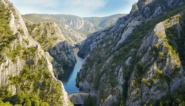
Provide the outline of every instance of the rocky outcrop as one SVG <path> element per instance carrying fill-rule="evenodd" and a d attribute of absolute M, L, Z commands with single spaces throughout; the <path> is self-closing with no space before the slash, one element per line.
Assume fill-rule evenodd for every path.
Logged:
<path fill-rule="evenodd" d="M 170 1 L 164 0 L 160 1 L 156 0 L 148 0 L 142 1 L 144 0 L 139 0 L 138 3 L 137 3 L 132 6 L 132 10 L 131 10 L 130 14 L 126 15 L 125 17 L 119 18 L 115 25 L 111 28 L 110 32 L 114 32 L 114 31 L 118 32 L 120 30 L 124 31 L 120 33 L 118 33 L 122 35 L 121 38 L 117 44 L 116 48 L 117 48 L 119 44 L 123 43 L 126 38 L 131 34 L 136 26 L 141 24 L 141 22 L 155 18 L 156 18 L 167 13 L 169 11 L 179 7 L 185 4 L 184 3 L 184 2 L 180 0 L 176 1 L 178 2 L 172 0 L 172 1 L 168 2 Z M 82 44 L 80 48 L 79 56 L 83 57 L 83 58 L 88 55 L 89 49 L 88 49 L 91 45 L 96 44 L 97 44 L 96 38 L 95 40 L 94 37 L 90 37 L 83 41 L 82 40 L 83 46 Z M 80 53 L 81 51 L 84 53 Z M 101 33 L 101 32 L 102 31 L 98 32 Z M 97 35 L 98 36 L 101 34 Z M 93 41 L 93 44 L 92 43 Z"/>
<path fill-rule="evenodd" d="M 102 37 L 100 34 L 102 33 L 96 32 L 94 33 L 87 39 L 81 42 L 81 46 L 80 44 L 79 49 L 81 51 L 78 52 L 78 56 L 82 57 L 80 58 L 85 58 L 92 49 L 93 51 L 93 48 L 97 46 L 97 44 L 96 46 L 97 42 L 95 42 L 97 38 L 98 41 L 99 38 L 103 38 L 103 37 L 105 33 L 104 33 Z M 110 30 L 108 29 L 104 30 L 102 32 L 105 32 Z"/>
<path fill-rule="evenodd" d="M 94 33 L 94 32 L 99 30 L 105 27 L 107 27 L 111 25 L 115 24 L 115 23 L 119 17 L 125 16 L 122 14 L 116 14 L 118 15 L 114 15 L 106 17 L 84 17 L 84 18 L 76 16 L 70 15 L 50 15 L 51 17 L 56 19 L 77 30 L 84 33 L 85 34 Z"/>
<path fill-rule="evenodd" d="M 181 74 L 183 70 L 183 66 L 181 62 L 180 57 L 176 52 L 176 46 L 178 43 L 173 39 L 177 39 L 177 36 L 182 37 L 181 33 L 182 27 L 179 22 L 182 18 L 184 13 L 180 13 L 185 9 L 179 6 L 185 5 L 185 2 L 180 0 L 179 1 L 171 0 L 139 0 L 138 3 L 134 4 L 130 14 L 122 18 L 120 18 L 114 26 L 106 30 L 95 33 L 90 37 L 81 43 L 80 47 L 79 55 L 84 58 L 85 58 L 84 62 L 83 67 L 78 74 L 77 82 L 82 90 L 90 92 L 90 95 L 97 97 L 102 106 L 112 105 L 112 102 L 115 106 L 119 105 L 136 106 L 142 103 L 148 103 L 152 100 L 160 99 L 163 96 L 167 94 L 176 90 L 180 86 L 184 86 L 184 76 L 185 75 Z M 176 36 L 172 39 L 170 35 Z M 119 99 L 121 94 L 122 99 Z M 168 11 L 172 11 L 168 13 Z"/>
<path fill-rule="evenodd" d="M 41 22 L 42 23 L 35 23 L 25 20 L 26 21 L 26 25 L 28 29 L 30 34 L 34 39 L 35 40 L 41 44 L 42 48 L 50 53 L 50 55 L 55 59 L 52 61 L 53 67 L 54 67 L 56 76 L 60 75 L 64 73 L 63 68 L 68 67 L 73 67 L 76 61 L 75 57 L 73 53 L 72 47 L 67 43 L 66 38 L 62 33 L 60 29 L 57 25 L 57 24 L 49 22 L 45 23 Z"/>
<path fill-rule="evenodd" d="M 139 68 L 135 68 L 130 79 L 130 85 L 128 91 L 130 98 L 128 98 L 126 102 L 128 106 L 133 105 L 138 105 L 141 101 L 145 101 L 145 103 L 149 103 L 152 100 L 160 99 L 161 97 L 165 95 L 169 92 L 173 92 L 173 91 L 177 90 L 177 88 L 184 85 L 183 80 L 184 76 L 178 75 L 176 74 L 178 73 L 182 73 L 183 69 L 180 61 L 178 56 L 169 49 L 169 44 L 164 40 L 167 38 L 166 34 L 166 30 L 167 29 L 171 27 L 177 27 L 177 25 L 179 25 L 178 19 L 178 15 L 173 17 L 175 18 L 172 20 L 169 19 L 163 22 L 158 23 L 152 31 L 147 34 L 144 39 L 143 39 L 137 55 L 142 55 L 141 51 L 145 50 L 147 51 L 143 56 L 139 62 L 140 63 L 145 64 L 149 67 L 145 73 L 147 74 L 142 76 L 142 80 L 141 85 L 136 88 L 136 83 L 135 85 L 133 81 L 137 79 L 135 75 L 133 74 L 137 73 L 138 69 Z M 164 74 L 164 76 L 170 76 L 174 73 L 174 77 L 170 77 L 171 80 L 158 78 L 159 74 Z M 158 52 L 152 50 L 157 46 L 155 45 L 163 45 L 158 48 Z M 156 55 L 159 53 L 158 57 L 151 57 L 151 52 Z M 161 60 L 161 56 L 162 58 L 164 55 L 165 59 L 166 60 Z M 166 24 L 170 23 L 172 25 L 166 25 Z M 143 98 L 138 97 L 139 94 Z M 179 77 L 183 77 L 180 80 Z M 166 27 L 166 29 L 165 30 L 165 25 Z M 166 54 L 167 57 L 165 57 Z M 162 71 L 161 72 L 161 73 L 158 72 Z M 182 29 L 177 29 L 180 30 Z"/>
<path fill-rule="evenodd" d="M 66 37 L 66 41 L 71 45 L 74 46 L 76 44 L 80 44 L 80 42 L 86 38 L 86 35 L 82 33 L 77 30 L 76 30 L 68 25 L 63 23 L 61 24 L 59 24 L 59 26 L 62 32 L 65 36 Z M 69 39 L 71 40 L 68 40 Z"/>
<path fill-rule="evenodd" d="M 84 104 L 87 99 L 89 95 L 88 93 L 78 92 L 77 93 L 73 93 L 68 95 L 68 97 L 73 104 L 75 105 Z"/>
<path fill-rule="evenodd" d="M 1 26 L 0 25 L 1 32 L 0 55 L 1 59 L 0 60 L 0 87 L 3 88 L 8 88 L 8 90 L 13 91 L 13 96 L 21 91 L 27 92 L 30 94 L 34 94 L 36 98 L 37 97 L 41 99 L 42 97 L 43 102 L 47 102 L 51 105 L 55 105 L 66 106 L 71 105 L 66 95 L 68 95 L 67 94 L 64 88 L 63 83 L 55 78 L 53 66 L 51 63 L 54 59 L 49 55 L 49 53 L 43 50 L 41 45 L 36 41 L 29 35 L 28 30 L 23 19 L 22 19 L 21 15 L 17 9 L 7 0 L 0 0 L 1 10 L 1 20 L 3 20 Z M 45 83 L 50 84 L 46 87 Z M 1 95 L 3 91 L 4 90 L 1 90 Z"/>
<path fill-rule="evenodd" d="M 26 14 L 28 15 L 23 15 L 24 18 L 34 22 L 54 22 L 58 25 L 65 37 L 67 42 L 71 45 L 80 44 L 80 42 L 86 39 L 88 35 L 89 36 L 93 34 L 90 33 L 93 33 L 98 30 L 103 29 L 106 27 L 110 27 L 112 25 L 116 22 L 118 18 L 124 16 L 123 14 L 119 14 L 111 16 L 105 17 L 90 17 L 84 18 L 76 16 L 70 15 L 51 15 L 33 14 Z"/>

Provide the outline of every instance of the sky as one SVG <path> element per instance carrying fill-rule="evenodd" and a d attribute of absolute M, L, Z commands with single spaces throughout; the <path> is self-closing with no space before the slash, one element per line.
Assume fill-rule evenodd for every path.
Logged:
<path fill-rule="evenodd" d="M 14 5 L 21 13 L 22 14 L 31 14 L 35 13 L 38 14 L 67 14 L 74 15 L 82 17 L 90 17 L 94 16 L 99 17 L 108 16 L 116 14 L 126 14 L 130 13 L 131 7 L 132 9 L 132 4 L 136 3 L 139 0 L 10 0 Z"/>

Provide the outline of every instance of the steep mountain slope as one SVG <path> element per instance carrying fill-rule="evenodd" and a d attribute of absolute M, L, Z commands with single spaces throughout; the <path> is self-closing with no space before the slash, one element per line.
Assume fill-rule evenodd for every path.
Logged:
<path fill-rule="evenodd" d="M 26 25 L 28 29 L 29 34 L 31 35 L 33 39 L 37 41 L 41 45 L 43 49 L 49 52 L 50 54 L 54 59 L 54 61 L 52 61 L 53 66 L 55 70 L 57 77 L 63 73 L 64 73 L 63 68 L 70 67 L 74 66 L 74 64 L 76 61 L 75 57 L 73 53 L 72 47 L 70 45 L 69 46 L 65 37 L 61 32 L 60 28 L 54 23 L 49 22 L 45 23 L 35 23 L 27 21 L 26 20 Z"/>
<path fill-rule="evenodd" d="M 118 15 L 114 15 L 106 17 L 84 17 L 84 18 L 76 16 L 70 15 L 52 15 L 52 17 L 70 26 L 71 27 L 76 29 L 86 34 L 92 33 L 101 29 L 108 26 L 115 24 L 115 23 L 117 20 L 119 18 L 126 15 L 122 14 L 116 14 Z"/>
<path fill-rule="evenodd" d="M 78 31 L 66 24 L 65 24 L 62 22 L 58 20 L 57 20 L 54 18 L 48 15 L 43 15 L 32 14 L 28 15 L 23 15 L 23 17 L 27 20 L 34 22 L 40 23 L 41 22 L 52 22 L 56 23 L 62 32 L 66 40 L 69 44 L 73 45 L 77 43 L 79 43 L 86 38 L 84 34 Z"/>
<path fill-rule="evenodd" d="M 69 15 L 55 15 L 37 14 L 29 14 L 27 15 L 23 15 L 24 18 L 31 21 L 36 22 L 55 22 L 60 28 L 63 34 L 70 38 L 76 43 L 79 43 L 86 38 L 88 34 L 92 33 L 101 29 L 105 27 L 107 27 L 111 25 L 115 24 L 118 18 L 123 16 L 125 15 L 120 14 L 107 17 L 97 18 L 99 17 L 82 18 L 77 16 Z M 70 44 L 74 44 L 74 43 L 70 43 Z"/>
<path fill-rule="evenodd" d="M 77 78 L 77 82 L 80 88 L 85 91 L 90 91 L 91 96 L 96 96 L 101 104 L 103 106 L 111 105 L 116 106 L 135 106 L 147 104 L 161 98 L 169 93 L 176 91 L 179 87 L 185 85 L 184 78 L 185 78 L 184 71 L 183 67 L 185 66 L 184 61 L 184 33 L 183 29 L 185 24 L 183 19 L 185 19 L 183 10 L 185 10 L 185 2 L 182 0 L 139 0 L 137 4 L 134 4 L 130 14 L 118 20 L 115 26 L 93 34 L 93 35 L 81 43 L 79 55 L 82 57 L 86 57 L 83 66 Z M 180 100 L 182 104 L 183 100 Z"/>
<path fill-rule="evenodd" d="M 17 104 L 26 106 L 30 106 L 32 105 L 37 106 L 42 105 L 46 106 L 50 105 L 59 106 L 65 106 L 72 105 L 68 99 L 67 94 L 61 81 L 57 80 L 54 75 L 54 70 L 51 62 L 55 60 L 49 55 L 49 53 L 44 51 L 38 42 L 37 42 L 29 35 L 28 30 L 23 19 L 22 19 L 21 15 L 17 9 L 7 0 L 0 0 L 0 34 L 1 39 L 0 44 L 0 74 L 1 78 L 0 83 L 0 104 L 2 104 L 2 100 L 4 102 L 9 102 L 14 105 Z"/>

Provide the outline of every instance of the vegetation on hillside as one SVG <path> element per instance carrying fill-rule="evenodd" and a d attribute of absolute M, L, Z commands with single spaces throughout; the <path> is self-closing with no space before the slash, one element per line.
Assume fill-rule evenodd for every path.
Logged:
<path fill-rule="evenodd" d="M 95 97 L 88 96 L 88 97 L 84 104 L 82 105 L 85 106 L 99 106 Z"/>
<path fill-rule="evenodd" d="M 119 51 L 115 58 L 115 62 L 120 60 L 126 60 L 129 56 L 127 55 L 130 50 L 134 48 L 137 52 L 140 44 L 139 40 L 140 42 L 146 34 L 158 23 L 167 19 L 168 19 L 182 11 L 185 10 L 185 6 L 184 6 L 172 11 L 171 11 L 164 15 L 160 17 L 149 21 L 145 24 L 138 26 L 130 36 L 125 41 L 118 49 Z M 183 42 L 184 44 L 184 41 L 181 41 L 184 39 L 184 35 L 180 36 L 183 38 L 177 38 L 177 34 L 173 34 L 177 32 L 171 28 L 167 30 L 167 38 L 171 40 L 164 39 L 165 43 L 167 44 L 168 50 L 171 50 L 172 54 L 173 52 L 175 57 L 177 51 L 178 53 L 180 54 L 184 53 L 182 45 Z M 133 83 L 136 90 L 139 86 L 141 82 L 141 79 L 146 70 L 149 66 L 146 66 L 142 64 L 138 64 L 137 67 L 138 71 L 136 72 L 135 77 L 136 78 L 138 78 L 133 81 Z M 126 82 L 123 86 L 124 90 L 123 89 L 124 93 L 121 95 L 124 95 L 124 98 L 120 98 L 118 97 L 119 102 L 115 103 L 113 103 L 113 106 L 117 106 L 119 105 L 121 106 L 125 104 L 126 98 L 132 98 L 127 94 L 128 86 L 130 86 Z M 125 68 L 130 70 L 126 71 L 125 69 L 123 74 L 126 79 L 127 82 L 129 81 L 130 74 L 132 73 L 134 66 L 132 65 L 137 64 L 138 60 L 140 60 L 140 57 L 136 57 L 135 55 L 132 55 L 133 58 L 135 58 L 135 60 L 130 62 L 131 64 L 129 68 Z M 156 71 L 160 76 L 157 78 L 165 78 L 162 80 L 166 80 L 170 82 L 169 78 L 170 79 L 171 79 L 177 74 L 172 73 L 171 75 L 173 76 L 164 76 L 158 68 Z M 156 48 L 157 52 L 160 55 L 164 55 L 163 54 L 159 52 L 159 45 L 154 45 L 154 48 Z M 143 81 L 149 88 L 153 82 L 146 82 L 143 78 Z M 180 55 L 182 63 L 182 64 L 184 67 L 183 60 L 182 58 L 185 56 Z M 176 42 L 182 44 L 175 47 L 175 40 Z M 155 78 L 150 81 L 155 81 L 156 79 Z M 178 67 L 177 65 L 176 70 L 179 70 Z M 168 33 L 170 33 L 169 31 L 174 32 L 170 34 Z M 141 98 L 141 96 L 137 96 L 140 98 Z M 180 33 L 184 33 L 183 31 Z M 177 49 L 181 50 L 182 51 L 178 51 L 179 50 Z M 133 43 L 128 43 L 131 42 Z M 172 48 L 174 49 L 173 51 Z M 176 51 L 174 52 L 175 49 Z M 144 54 L 146 53 L 141 53 Z M 153 56 L 156 57 L 158 56 Z M 168 105 L 163 105 L 166 106 Z M 145 50 L 144 52 L 146 52 Z M 176 72 L 175 70 L 174 72 Z M 178 46 L 178 49 L 177 48 Z"/>
<path fill-rule="evenodd" d="M 54 41 L 58 39 L 56 38 L 49 38 L 46 31 L 48 30 L 52 32 L 50 33 L 53 34 L 55 33 L 55 30 L 53 29 L 48 29 L 50 28 L 49 25 L 51 23 L 44 23 L 44 26 L 41 26 L 41 23 L 36 23 L 32 24 L 26 23 L 27 28 L 30 35 L 37 41 L 41 44 L 44 50 L 48 50 L 53 46 L 53 42 L 56 42 Z"/>
<path fill-rule="evenodd" d="M 4 60 L 4 53 L 7 52 L 8 47 L 9 48 L 11 48 L 11 42 L 15 40 L 17 37 L 12 34 L 14 33 L 10 30 L 9 25 L 10 20 L 6 17 L 10 17 L 11 14 L 9 10 L 8 9 L 4 9 L 3 6 L 2 2 L 1 4 L 0 2 L 0 39 L 1 37 L 0 42 L 0 52 L 1 50 L 0 55 L 0 65 Z M 15 60 L 15 56 L 16 57 L 14 53 L 12 53 L 13 57 L 14 57 L 13 60 Z"/>
<path fill-rule="evenodd" d="M 48 22 L 46 23 L 37 23 L 31 24 L 27 22 L 26 25 L 28 29 L 29 33 L 37 42 L 41 44 L 43 50 L 48 51 L 53 58 L 54 58 L 56 62 L 62 66 L 64 69 L 64 67 L 68 67 L 68 65 L 69 63 L 64 60 L 59 59 L 56 55 L 51 54 L 50 50 L 51 51 L 52 51 L 56 50 L 58 56 L 60 54 L 56 49 L 57 48 L 53 46 L 57 46 L 56 43 L 57 40 L 61 40 L 61 41 L 63 40 L 55 36 L 56 30 L 54 27 L 51 26 L 55 23 Z M 63 46 L 60 50 L 61 51 L 67 52 L 68 50 L 69 49 Z M 28 43 L 28 42 L 24 40 L 24 42 Z"/>
<path fill-rule="evenodd" d="M 0 93 L 1 97 L 0 100 L 2 100 L 4 102 L 9 102 L 14 105 L 16 104 L 20 104 L 24 106 L 30 106 L 34 105 L 35 106 L 39 106 L 43 104 L 54 104 L 55 106 L 59 104 L 62 104 L 62 102 L 60 98 L 61 94 L 61 87 L 60 83 L 55 81 L 51 76 L 51 73 L 47 71 L 47 63 L 45 59 L 43 57 L 37 61 L 34 57 L 37 53 L 38 54 L 37 48 L 33 48 L 35 47 L 27 49 L 26 48 L 22 48 L 23 51 L 22 58 L 27 61 L 25 65 L 23 70 L 19 73 L 21 74 L 16 76 L 9 75 L 9 80 L 12 82 L 0 89 L 1 92 Z M 12 96 L 11 92 L 6 90 L 12 85 L 16 87 L 16 95 Z M 46 102 L 48 103 L 43 103 Z"/>
<path fill-rule="evenodd" d="M 115 24 L 115 20 L 113 19 L 118 18 L 125 16 L 125 14 L 116 14 L 118 15 L 114 15 L 106 17 L 87 17 L 83 18 L 84 20 L 92 23 L 93 26 L 91 26 L 91 24 L 85 23 L 84 24 L 83 28 L 81 29 L 75 29 L 74 26 L 76 25 L 71 25 L 71 28 L 79 33 L 80 33 L 86 37 L 85 35 L 91 34 L 88 32 L 91 30 L 97 31 L 105 27 Z M 38 14 L 29 14 L 27 15 L 23 15 L 23 17 L 34 22 L 53 22 L 57 23 L 60 28 L 65 27 L 61 25 L 64 23 L 70 26 L 70 22 L 75 20 L 77 19 L 81 19 L 81 18 L 77 16 L 67 15 L 54 15 Z M 65 22 L 63 20 L 61 19 L 65 19 Z"/>
<path fill-rule="evenodd" d="M 179 87 L 174 93 L 170 93 L 162 97 L 160 100 L 152 101 L 146 105 L 145 103 L 143 106 L 185 106 L 185 94 L 184 96 L 185 92 L 185 86 L 181 87 Z"/>
<path fill-rule="evenodd" d="M 6 55 L 12 62 L 16 63 L 18 58 L 22 63 L 21 65 L 25 67 L 20 71 L 20 73 L 17 71 L 13 73 L 7 73 L 10 76 L 6 77 L 5 78 L 6 74 L 2 75 L 3 79 L 5 76 L 4 84 L 5 85 L 0 88 L 0 106 L 48 106 L 53 105 L 57 106 L 62 104 L 63 102 L 61 98 L 62 95 L 61 90 L 61 86 L 60 82 L 56 82 L 56 80 L 52 77 L 52 73 L 48 72 L 47 65 L 48 67 L 47 60 L 43 57 L 39 58 L 40 53 L 39 52 L 37 47 L 33 47 L 27 48 L 23 46 L 18 38 L 20 37 L 18 33 L 14 35 L 13 33 L 10 29 L 9 24 L 12 11 L 14 12 L 13 6 L 11 7 L 5 8 L 4 3 L 0 2 L 0 54 L 0 64 L 4 63 L 6 59 Z M 25 36 L 23 30 L 20 29 L 18 30 L 21 36 Z M 23 39 L 23 43 L 24 42 L 28 45 L 29 45 L 29 41 L 25 39 Z M 15 90 L 13 96 L 13 92 L 8 90 Z M 8 64 L 5 68 L 9 68 Z M 2 69 L 2 73 L 5 73 Z"/>
<path fill-rule="evenodd" d="M 176 39 L 172 40 L 168 34 L 167 34 L 167 38 L 163 38 L 159 35 L 157 36 L 164 40 L 166 45 L 157 45 L 157 44 L 152 47 L 152 52 L 153 50 L 154 54 L 150 53 L 150 57 L 154 57 L 156 64 L 165 62 L 166 60 L 167 53 L 163 53 L 161 49 L 163 48 L 163 47 L 168 49 L 168 53 L 172 53 L 172 58 L 174 58 L 177 62 L 175 67 L 170 67 L 170 68 L 174 73 L 167 75 L 163 75 L 162 73 L 162 69 L 157 69 L 155 70 L 156 76 L 148 82 L 144 79 L 142 79 L 146 72 L 153 63 L 147 65 L 145 64 L 138 63 L 139 61 L 143 56 L 136 56 L 137 52 L 140 47 L 142 39 L 159 23 L 167 19 L 169 19 L 173 16 L 176 15 L 184 10 L 185 10 L 185 6 L 184 6 L 169 12 L 164 15 L 154 19 L 149 20 L 136 27 L 133 32 L 116 50 L 111 53 L 109 50 L 107 54 L 104 58 L 98 55 L 102 54 L 102 52 L 104 49 L 108 50 L 110 49 L 108 45 L 109 40 L 105 39 L 104 37 L 104 41 L 100 42 L 101 46 L 102 45 L 106 43 L 106 46 L 104 48 L 97 46 L 97 48 L 91 51 L 90 54 L 92 57 L 94 56 L 93 60 L 89 57 L 86 58 L 86 62 L 89 63 L 83 66 L 82 74 L 82 78 L 86 78 L 85 77 L 87 73 L 83 70 L 88 70 L 88 69 L 93 67 L 95 71 L 96 75 L 93 81 L 94 89 L 98 90 L 99 92 L 101 101 L 104 102 L 108 95 L 109 94 L 104 91 L 105 86 L 109 86 L 109 90 L 111 94 L 119 94 L 118 99 L 118 102 L 113 103 L 113 106 L 124 106 L 127 98 L 132 98 L 131 96 L 126 93 L 128 93 L 128 89 L 130 82 L 130 76 L 133 71 L 135 67 L 135 64 L 137 70 L 134 75 L 135 79 L 132 80 L 133 86 L 131 89 L 137 91 L 137 97 L 135 101 L 141 99 L 142 95 L 141 96 L 138 92 L 142 82 L 148 87 L 150 88 L 157 79 L 166 80 L 168 84 L 172 81 L 170 79 L 174 78 L 177 74 L 176 72 L 179 71 L 180 64 L 184 61 L 182 59 L 178 60 L 178 52 L 180 56 L 180 58 L 181 58 L 185 57 L 180 55 L 184 53 L 182 46 L 180 46 L 177 48 L 174 47 L 175 43 L 179 43 L 182 45 L 185 43 L 182 41 L 178 42 L 174 41 L 178 39 Z M 114 78 L 118 76 L 114 74 L 118 65 L 119 66 L 119 65 L 124 67 L 123 70 L 123 75 L 125 82 L 122 86 L 123 88 L 123 94 L 119 93 L 119 90 L 113 89 L 118 83 L 118 81 Z M 106 60 L 113 55 L 114 55 L 112 65 L 104 67 L 103 69 L 101 68 L 103 64 L 105 64 Z M 125 62 L 129 57 L 133 57 L 130 61 L 130 66 L 126 66 Z M 145 50 L 141 51 L 141 54 L 145 55 L 144 54 L 148 51 Z M 176 31 L 169 29 L 171 32 L 175 32 L 176 34 Z M 179 52 L 178 49 L 181 50 L 182 53 Z M 168 29 L 165 31 L 169 32 Z M 180 39 L 184 40 L 185 39 L 179 38 Z M 180 33 L 184 33 L 183 31 Z M 160 57 L 159 59 L 156 57 Z M 96 64 L 93 62 L 97 62 Z M 102 83 L 104 84 L 100 84 L 100 82 Z M 166 88 L 167 90 L 170 88 Z M 96 54 L 96 56 L 93 55 Z M 114 45 L 116 44 L 111 44 Z M 100 50 L 102 51 L 97 51 Z M 79 79 L 82 80 L 84 79 Z"/>

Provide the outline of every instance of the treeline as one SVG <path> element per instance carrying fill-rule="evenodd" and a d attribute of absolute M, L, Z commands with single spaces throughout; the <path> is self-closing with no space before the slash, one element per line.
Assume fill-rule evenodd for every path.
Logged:
<path fill-rule="evenodd" d="M 99 106 L 95 97 L 88 96 L 88 97 L 84 104 L 82 105 L 85 106 Z"/>

